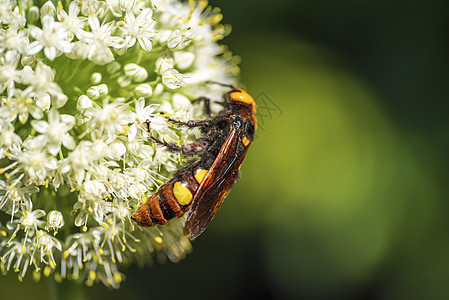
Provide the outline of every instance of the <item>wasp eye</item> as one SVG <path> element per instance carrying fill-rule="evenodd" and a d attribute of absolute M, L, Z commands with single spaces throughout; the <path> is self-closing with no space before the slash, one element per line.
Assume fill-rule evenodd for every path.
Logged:
<path fill-rule="evenodd" d="M 248 120 L 246 120 L 245 123 L 244 128 L 245 132 L 249 137 L 253 137 L 254 135 L 255 129 L 253 124 Z"/>

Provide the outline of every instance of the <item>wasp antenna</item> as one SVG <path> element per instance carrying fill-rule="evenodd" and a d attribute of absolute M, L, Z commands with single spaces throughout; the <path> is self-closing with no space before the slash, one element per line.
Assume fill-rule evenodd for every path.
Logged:
<path fill-rule="evenodd" d="M 206 81 L 207 83 L 220 85 L 222 86 L 229 87 L 233 89 L 235 89 L 235 86 L 231 84 L 227 84 L 214 81 L 212 81 L 208 80 L 210 81 Z"/>

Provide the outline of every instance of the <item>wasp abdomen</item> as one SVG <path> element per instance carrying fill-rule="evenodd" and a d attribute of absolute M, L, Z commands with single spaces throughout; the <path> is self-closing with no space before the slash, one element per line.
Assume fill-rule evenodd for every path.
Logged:
<path fill-rule="evenodd" d="M 156 193 L 155 193 L 146 200 L 131 217 L 139 226 L 148 227 L 167 224 L 170 219 L 183 216 L 188 209 L 189 209 L 195 193 L 204 177 L 207 172 L 207 170 L 199 168 L 194 170 L 182 170 L 175 175 L 170 181 L 160 187 Z"/>

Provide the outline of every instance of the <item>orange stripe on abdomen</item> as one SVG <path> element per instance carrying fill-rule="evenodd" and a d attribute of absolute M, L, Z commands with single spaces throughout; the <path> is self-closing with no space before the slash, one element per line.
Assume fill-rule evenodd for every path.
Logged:
<path fill-rule="evenodd" d="M 131 219 L 135 221 L 139 226 L 150 227 L 159 224 L 166 224 L 167 220 L 163 218 L 162 213 L 159 206 L 159 196 L 157 192 L 151 196 L 137 209 L 135 213 L 131 215 Z M 158 214 L 158 206 L 160 212 Z M 156 215 L 153 214 L 156 213 Z"/>
<path fill-rule="evenodd" d="M 163 186 L 158 190 L 158 194 L 160 195 L 160 205 L 162 208 L 163 213 L 167 220 L 171 219 L 175 217 L 180 217 L 185 214 L 185 209 L 183 210 L 175 198 L 173 192 L 174 181 L 172 180 Z"/>

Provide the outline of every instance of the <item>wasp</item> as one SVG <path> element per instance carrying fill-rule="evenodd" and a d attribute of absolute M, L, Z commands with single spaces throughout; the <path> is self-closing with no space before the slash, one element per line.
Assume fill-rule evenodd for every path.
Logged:
<path fill-rule="evenodd" d="M 204 111 L 208 118 L 200 120 L 191 120 L 186 122 L 170 119 L 168 121 L 190 128 L 198 128 L 202 134 L 200 138 L 189 144 L 182 146 L 170 144 L 151 135 L 151 139 L 156 143 L 165 146 L 168 150 L 180 152 L 185 156 L 198 156 L 199 158 L 176 172 L 171 180 L 163 185 L 141 205 L 131 217 L 139 226 L 148 227 L 167 224 L 170 219 L 183 216 L 187 211 L 187 216 L 183 233 L 193 240 L 201 234 L 212 220 L 227 194 L 234 184 L 238 180 L 240 167 L 249 147 L 253 140 L 257 124 L 255 115 L 256 109 L 256 104 L 253 98 L 245 91 L 230 85 L 213 82 L 231 89 L 223 95 L 223 110 L 215 116 L 211 117 L 210 99 L 206 97 L 200 97 L 192 102 L 204 102 Z"/>

